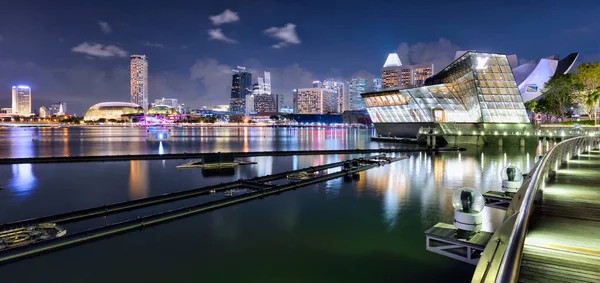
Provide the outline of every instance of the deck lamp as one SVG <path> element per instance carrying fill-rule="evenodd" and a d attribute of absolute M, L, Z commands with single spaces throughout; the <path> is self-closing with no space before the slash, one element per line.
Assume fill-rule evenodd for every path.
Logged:
<path fill-rule="evenodd" d="M 516 192 L 521 186 L 523 182 L 523 174 L 521 170 L 517 167 L 513 165 L 508 165 L 501 170 L 502 189 L 507 192 Z"/>
<path fill-rule="evenodd" d="M 485 204 L 485 200 L 480 192 L 472 188 L 467 187 L 463 187 L 454 192 L 452 199 L 452 203 L 455 210 L 454 213 L 454 226 L 460 230 L 475 232 L 481 231 L 482 221 L 481 212 L 483 209 Z"/>

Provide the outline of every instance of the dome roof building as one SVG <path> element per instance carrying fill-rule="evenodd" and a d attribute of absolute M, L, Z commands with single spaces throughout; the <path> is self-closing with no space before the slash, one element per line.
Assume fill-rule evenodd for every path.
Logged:
<path fill-rule="evenodd" d="M 142 107 L 138 105 L 133 103 L 121 102 L 104 102 L 96 104 L 89 108 L 84 117 L 84 121 L 96 121 L 100 119 L 104 119 L 108 120 L 113 119 L 122 119 L 122 115 L 144 115 L 144 111 Z"/>
<path fill-rule="evenodd" d="M 148 110 L 148 115 L 157 115 L 170 116 L 179 114 L 176 109 L 170 106 L 166 105 L 156 105 Z"/>

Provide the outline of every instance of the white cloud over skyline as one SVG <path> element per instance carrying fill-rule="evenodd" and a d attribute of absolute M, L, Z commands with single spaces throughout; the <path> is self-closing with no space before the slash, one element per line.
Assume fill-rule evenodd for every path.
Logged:
<path fill-rule="evenodd" d="M 296 25 L 292 23 L 289 23 L 282 27 L 271 27 L 262 31 L 267 35 L 271 37 L 279 40 L 279 42 L 271 46 L 274 48 L 281 48 L 287 46 L 291 44 L 300 44 L 301 42 L 296 30 Z"/>
<path fill-rule="evenodd" d="M 209 40 L 216 40 L 225 42 L 230 43 L 237 43 L 237 41 L 224 35 L 224 34 L 221 29 L 210 29 L 208 30 Z"/>
<path fill-rule="evenodd" d="M 81 53 L 92 56 L 99 57 L 107 58 L 112 57 L 126 57 L 128 54 L 128 52 L 122 48 L 118 47 L 114 45 L 105 45 L 94 43 L 84 42 L 76 46 L 71 49 L 72 52 Z"/>
<path fill-rule="evenodd" d="M 219 25 L 223 24 L 236 22 L 240 20 L 238 13 L 234 12 L 229 9 L 227 9 L 222 13 L 217 15 L 209 16 L 209 18 L 214 25 Z"/>

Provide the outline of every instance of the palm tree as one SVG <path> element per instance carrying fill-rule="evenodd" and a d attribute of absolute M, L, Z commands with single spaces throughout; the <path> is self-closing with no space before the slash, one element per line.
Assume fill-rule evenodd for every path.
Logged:
<path fill-rule="evenodd" d="M 585 99 L 584 103 L 588 106 L 593 109 L 594 117 L 594 122 L 595 120 L 594 126 L 597 123 L 598 105 L 600 101 L 600 87 L 593 92 L 589 94 L 588 95 Z"/>

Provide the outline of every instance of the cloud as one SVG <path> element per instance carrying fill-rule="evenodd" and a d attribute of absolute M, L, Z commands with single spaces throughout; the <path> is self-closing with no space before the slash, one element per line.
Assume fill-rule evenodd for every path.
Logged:
<path fill-rule="evenodd" d="M 214 59 L 198 59 L 189 69 L 190 75 L 190 79 L 194 81 L 198 81 L 203 85 L 203 90 L 200 96 L 212 98 L 211 101 L 219 101 L 218 104 L 228 103 L 231 85 L 232 71 L 232 67 L 221 63 Z"/>
<path fill-rule="evenodd" d="M 274 48 L 281 48 L 286 46 L 290 44 L 300 44 L 301 42 L 296 31 L 296 24 L 289 23 L 282 27 L 271 27 L 263 31 L 265 34 L 276 39 L 280 40 L 280 42 L 271 46 Z"/>
<path fill-rule="evenodd" d="M 101 30 L 104 34 L 110 34 L 112 32 L 112 28 L 111 27 L 107 22 L 99 21 L 98 24 L 100 26 Z"/>
<path fill-rule="evenodd" d="M 164 44 L 151 42 L 147 41 L 143 42 L 143 45 L 146 46 L 160 48 L 164 48 L 165 46 Z"/>
<path fill-rule="evenodd" d="M 221 29 L 209 29 L 208 32 L 209 36 L 209 40 L 217 40 L 226 42 L 231 43 L 237 43 L 237 41 L 228 37 L 225 35 L 223 33 Z"/>
<path fill-rule="evenodd" d="M 450 40 L 443 38 L 439 38 L 438 41 L 423 43 L 421 42 L 411 45 L 403 41 L 398 47 L 396 51 L 397 52 L 403 65 L 426 63 L 434 63 L 434 68 L 436 73 L 453 61 L 456 51 L 460 51 L 460 47 L 454 44 Z"/>
<path fill-rule="evenodd" d="M 71 51 L 73 52 L 86 54 L 92 56 L 109 58 L 107 57 L 125 57 L 129 54 L 127 51 L 119 47 L 112 45 L 107 45 L 105 46 L 101 44 L 84 42 L 72 48 Z"/>
<path fill-rule="evenodd" d="M 227 9 L 222 13 L 217 15 L 211 16 L 209 16 L 209 18 L 212 22 L 215 25 L 219 25 L 223 24 L 236 22 L 240 20 L 238 13 L 232 11 L 228 9 Z"/>

